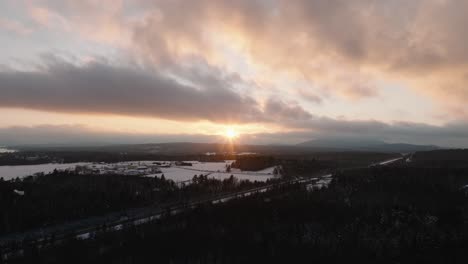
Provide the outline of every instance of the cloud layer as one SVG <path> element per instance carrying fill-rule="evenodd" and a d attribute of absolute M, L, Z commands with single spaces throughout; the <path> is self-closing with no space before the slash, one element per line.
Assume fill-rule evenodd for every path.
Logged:
<path fill-rule="evenodd" d="M 358 0 L 354 1 L 338 0 L 323 1 L 319 0 L 253 0 L 211 0 L 189 1 L 180 0 L 76 1 L 39 0 L 27 5 L 31 18 L 40 25 L 63 31 L 77 33 L 83 37 L 127 49 L 139 60 L 158 65 L 179 64 L 189 57 L 198 56 L 206 59 L 212 63 L 228 64 L 233 62 L 220 59 L 225 51 L 221 46 L 228 45 L 254 64 L 264 66 L 275 72 L 286 72 L 316 85 L 324 92 L 356 99 L 378 95 L 378 83 L 383 79 L 397 80 L 430 96 L 454 110 L 461 112 L 461 107 L 468 97 L 468 90 L 466 86 L 468 70 L 468 52 L 465 44 L 468 40 L 464 28 L 468 21 L 466 14 L 468 2 L 461 0 L 418 0 L 410 1 L 398 0 L 388 1 Z M 9 20 L 8 25 L 19 24 Z"/>
<path fill-rule="evenodd" d="M 264 125 L 276 125 L 292 132 L 284 134 L 291 138 L 320 136 L 328 134 L 379 137 L 390 140 L 439 142 L 443 145 L 468 145 L 466 124 L 468 111 L 465 105 L 468 98 L 468 38 L 465 28 L 468 23 L 468 2 L 463 0 L 416 0 L 412 1 L 338 0 L 208 0 L 190 1 L 180 0 L 74 1 L 38 0 L 27 4 L 29 23 L 9 18 L 0 19 L 0 28 L 23 35 L 31 35 L 34 30 L 46 30 L 111 47 L 120 54 L 119 60 L 92 59 L 85 63 L 49 57 L 42 59 L 43 66 L 28 70 L 0 70 L 0 107 L 33 109 L 55 112 L 154 117 L 187 122 L 205 120 L 218 123 L 254 123 Z M 328 117 L 315 114 L 306 104 L 322 105 L 333 104 L 333 100 L 349 100 L 359 107 L 362 100 L 381 96 L 383 87 L 397 82 L 442 106 L 444 115 L 458 121 L 439 126 L 421 124 L 418 119 L 411 122 L 371 120 L 357 116 L 342 120 L 330 116 L 345 115 L 347 109 L 339 108 Z M 408 105 L 403 107 L 406 112 L 419 111 L 416 106 Z M 376 109 L 362 109 L 370 114 Z"/>
<path fill-rule="evenodd" d="M 30 72 L 12 71 L 0 73 L 0 87 L 2 94 L 0 98 L 0 106 L 73 113 L 92 113 L 155 117 L 177 120 L 207 120 L 217 122 L 252 122 L 261 117 L 259 107 L 255 100 L 247 96 L 243 96 L 233 91 L 234 80 L 211 76 L 207 77 L 191 71 L 190 85 L 156 72 L 150 72 L 122 66 L 114 66 L 107 63 L 96 61 L 77 66 L 60 59 L 53 59 L 48 62 L 43 70 Z"/>
<path fill-rule="evenodd" d="M 468 97 L 467 79 L 468 67 L 468 51 L 465 44 L 468 40 L 464 28 L 468 21 L 466 14 L 468 2 L 461 0 L 446 0 L 384 1 L 362 0 L 353 1 L 337 0 L 251 1 L 202 1 L 191 2 L 177 1 L 152 1 L 155 12 L 149 13 L 142 23 L 133 27 L 134 44 L 156 61 L 163 61 L 168 58 L 180 58 L 181 54 L 202 53 L 207 57 L 217 52 L 213 43 L 212 35 L 222 34 L 255 63 L 300 76 L 317 84 L 325 90 L 351 98 L 374 96 L 378 93 L 377 82 L 382 79 L 398 80 L 430 96 L 449 107 L 455 105 L 462 106 Z"/>
<path fill-rule="evenodd" d="M 440 127 L 417 124 L 400 123 L 391 125 L 378 122 L 358 122 L 334 120 L 324 120 L 315 122 L 316 128 L 309 130 L 290 132 L 247 134 L 243 135 L 238 139 L 239 143 L 250 144 L 294 144 L 317 138 L 343 138 L 367 140 L 371 139 L 382 140 L 392 143 L 407 142 L 414 144 L 429 144 L 455 148 L 468 147 L 468 123 L 456 123 Z M 219 135 L 205 135 L 193 133 L 173 134 L 146 134 L 97 131 L 83 125 L 62 125 L 56 126 L 45 125 L 32 127 L 23 126 L 0 128 L 0 145 L 12 146 L 45 144 L 62 145 L 86 145 L 109 144 L 127 144 L 177 142 L 203 142 L 210 143 L 223 141 Z"/>

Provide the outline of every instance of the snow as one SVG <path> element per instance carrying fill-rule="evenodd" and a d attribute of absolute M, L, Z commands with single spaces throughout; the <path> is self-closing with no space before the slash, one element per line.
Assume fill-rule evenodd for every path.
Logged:
<path fill-rule="evenodd" d="M 9 153 L 16 152 L 16 150 L 9 149 L 4 147 L 0 146 L 0 153 Z"/>
<path fill-rule="evenodd" d="M 91 237 L 91 233 L 88 232 L 88 233 L 81 234 L 76 236 L 77 239 L 80 240 L 86 240 L 90 238 Z"/>
<path fill-rule="evenodd" d="M 165 168 L 161 168 L 162 174 L 157 174 L 147 175 L 148 177 L 161 176 L 163 173 L 166 179 L 170 179 L 176 182 L 179 182 L 192 180 L 193 176 L 202 174 L 204 175 L 208 175 L 208 179 L 209 178 L 221 179 L 220 180 L 229 178 L 232 175 L 240 180 L 262 181 L 263 182 L 273 177 L 273 174 L 265 174 L 273 171 L 274 167 L 266 169 L 260 173 L 261 172 L 243 172 L 237 171 L 225 172 L 225 164 L 227 163 L 221 162 L 205 163 L 193 164 L 193 166 L 186 166 Z"/>
<path fill-rule="evenodd" d="M 19 177 L 19 178 L 35 174 L 36 173 L 44 172 L 46 174 L 54 171 L 54 169 L 60 170 L 73 169 L 78 165 L 87 165 L 90 163 L 74 163 L 64 164 L 48 163 L 50 164 L 30 165 L 6 166 L 0 166 L 0 177 L 2 177 L 6 180 L 15 179 L 13 178 Z"/>
<path fill-rule="evenodd" d="M 325 175 L 318 178 L 313 178 L 309 179 L 314 181 L 313 182 L 309 184 L 306 185 L 307 190 L 311 191 L 323 189 L 321 188 L 327 188 L 331 182 L 332 180 L 332 175 L 330 174 L 327 175 Z"/>
<path fill-rule="evenodd" d="M 18 195 L 22 196 L 26 193 L 23 191 L 19 191 L 21 190 L 14 189 L 14 193 L 18 194 Z"/>
<path fill-rule="evenodd" d="M 185 161 L 193 164 L 190 166 L 184 166 L 160 167 L 161 173 L 144 175 L 148 177 L 160 177 L 163 173 L 166 179 L 170 179 L 176 182 L 188 181 L 192 179 L 194 175 L 208 175 L 209 178 L 226 179 L 232 175 L 240 180 L 263 181 L 274 177 L 273 173 L 274 167 L 267 168 L 263 170 L 254 172 L 246 171 L 241 171 L 237 169 L 232 169 L 231 172 L 226 172 L 226 165 L 232 164 L 233 160 L 229 160 L 222 162 L 211 162 Z M 134 161 L 130 162 L 123 162 L 110 164 L 102 163 L 89 163 L 51 164 L 31 165 L 7 166 L 0 166 L 0 176 L 7 180 L 13 179 L 17 177 L 22 177 L 31 175 L 42 172 L 46 174 L 51 172 L 55 169 L 60 170 L 73 169 L 77 166 L 87 166 L 93 169 L 102 169 L 116 167 L 128 168 L 131 165 L 136 167 L 151 166 L 155 162 L 170 164 L 172 162 L 164 161 Z"/>
<path fill-rule="evenodd" d="M 149 177 L 160 176 L 164 173 L 165 178 L 173 180 L 176 182 L 188 181 L 192 179 L 194 175 L 201 175 L 199 174 L 207 175 L 208 173 L 208 178 L 220 179 L 220 180 L 229 178 L 232 175 L 240 180 L 262 181 L 263 182 L 273 177 L 274 167 L 267 168 L 263 170 L 255 172 L 243 171 L 232 169 L 231 172 L 226 172 L 226 165 L 232 164 L 233 160 L 229 160 L 222 162 L 209 162 L 189 161 L 185 161 L 193 164 L 190 166 L 182 166 L 166 168 L 161 168 L 162 174 L 156 174 L 146 175 Z"/>
<path fill-rule="evenodd" d="M 184 168 L 173 167 L 169 167 L 171 168 L 161 168 L 162 173 L 161 174 L 157 174 L 147 175 L 149 177 L 154 176 L 158 176 L 160 177 L 163 173 L 166 179 L 170 179 L 176 182 L 191 180 L 195 174 L 199 175 L 200 173 L 195 171 L 183 169 Z"/>
<path fill-rule="evenodd" d="M 379 165 L 386 165 L 402 159 L 401 157 L 399 158 L 397 158 L 385 161 L 379 163 Z"/>
<path fill-rule="evenodd" d="M 196 163 L 192 163 L 192 168 L 202 170 L 212 171 L 216 171 L 218 170 L 223 171 L 226 169 L 226 165 L 228 165 L 231 163 L 223 162 L 200 162 L 194 162 Z"/>

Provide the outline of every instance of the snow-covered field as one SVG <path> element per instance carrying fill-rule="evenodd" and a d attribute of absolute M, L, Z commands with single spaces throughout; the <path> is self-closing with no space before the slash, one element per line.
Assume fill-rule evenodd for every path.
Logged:
<path fill-rule="evenodd" d="M 0 146 L 0 153 L 9 153 L 16 152 L 16 150 L 14 150 L 3 147 Z"/>
<path fill-rule="evenodd" d="M 165 178 L 174 180 L 176 182 L 187 181 L 192 179 L 194 175 L 199 175 L 201 174 L 206 175 L 210 178 L 221 179 L 227 179 L 232 175 L 240 180 L 265 181 L 273 177 L 273 174 L 259 174 L 255 172 L 227 172 L 219 171 L 221 172 L 198 171 L 190 170 L 185 168 L 179 167 L 172 167 L 170 168 L 161 168 L 162 174 L 157 174 L 147 175 L 147 177 L 161 177 L 161 175 L 164 174 Z"/>
<path fill-rule="evenodd" d="M 192 163 L 192 166 L 176 166 L 174 165 L 168 168 L 160 167 L 162 173 L 145 175 L 148 177 L 159 177 L 164 173 L 165 178 L 178 182 L 187 181 L 192 179 L 194 175 L 208 175 L 209 178 L 224 179 L 228 178 L 232 175 L 240 180 L 263 181 L 273 177 L 274 166 L 257 172 L 241 171 L 237 169 L 232 169 L 231 172 L 226 172 L 226 166 L 231 164 L 234 160 L 228 160 L 223 162 L 210 162 L 188 161 L 186 162 Z M 119 164 L 126 164 L 150 165 L 154 162 L 166 162 L 164 161 L 141 161 L 135 162 L 124 162 Z"/>
<path fill-rule="evenodd" d="M 146 175 L 149 177 L 160 177 L 164 173 L 165 178 L 174 180 L 176 182 L 187 181 L 192 179 L 194 175 L 208 175 L 209 178 L 224 179 L 228 178 L 232 175 L 240 180 L 265 181 L 273 177 L 273 173 L 274 167 L 268 168 L 261 171 L 253 172 L 245 171 L 241 171 L 237 169 L 231 169 L 231 172 L 226 172 L 226 165 L 230 165 L 233 161 L 228 160 L 224 162 L 209 162 L 187 161 L 193 164 L 190 166 L 175 166 L 168 168 L 161 168 L 162 174 L 156 174 Z"/>
<path fill-rule="evenodd" d="M 273 173 L 274 167 L 268 168 L 257 172 L 241 171 L 237 169 L 232 169 L 231 172 L 226 172 L 226 166 L 231 164 L 234 161 L 216 162 L 207 162 L 189 161 L 193 166 L 177 166 L 173 164 L 171 167 L 160 167 L 162 173 L 145 175 L 148 177 L 160 177 L 163 173 L 166 179 L 170 179 L 176 182 L 187 181 L 192 179 L 194 175 L 208 175 L 209 178 L 224 179 L 228 178 L 232 175 L 240 180 L 265 181 L 270 178 L 274 177 Z M 130 162 L 125 162 L 110 164 L 75 163 L 67 164 L 51 164 L 31 165 L 9 166 L 0 166 L 0 177 L 4 177 L 4 180 L 9 180 L 18 177 L 22 177 L 42 172 L 47 173 L 51 172 L 55 169 L 60 170 L 73 169 L 78 165 L 83 166 L 87 166 L 98 169 L 113 166 L 142 166 L 151 165 L 155 162 L 171 164 L 171 162 L 159 161 L 134 161 Z"/>
<path fill-rule="evenodd" d="M 0 166 L 0 178 L 2 177 L 6 180 L 15 179 L 13 178 L 27 176 L 42 172 L 47 173 L 54 171 L 54 169 L 60 170 L 73 169 L 78 165 L 86 165 L 90 163 L 80 163 L 60 164 L 48 163 L 50 164 L 30 165 L 6 166 Z"/>
<path fill-rule="evenodd" d="M 217 162 L 204 162 L 192 161 L 192 166 L 188 166 L 172 168 L 161 168 L 166 178 L 172 179 L 176 178 L 178 179 L 174 181 L 184 181 L 191 180 L 195 174 L 200 175 L 200 174 L 207 175 L 207 173 L 209 178 L 223 179 L 229 178 L 232 175 L 240 180 L 265 181 L 273 177 L 274 166 L 257 172 L 242 171 L 233 168 L 230 172 L 226 172 L 226 165 L 230 165 L 233 161 Z M 186 177 L 183 178 L 179 175 L 183 175 Z"/>

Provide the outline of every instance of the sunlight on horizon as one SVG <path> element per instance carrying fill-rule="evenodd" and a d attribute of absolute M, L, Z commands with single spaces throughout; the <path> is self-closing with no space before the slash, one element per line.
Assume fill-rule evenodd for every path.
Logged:
<path fill-rule="evenodd" d="M 232 127 L 228 127 L 224 133 L 224 135 L 227 139 L 231 140 L 231 141 L 239 136 L 238 132 L 234 129 Z"/>

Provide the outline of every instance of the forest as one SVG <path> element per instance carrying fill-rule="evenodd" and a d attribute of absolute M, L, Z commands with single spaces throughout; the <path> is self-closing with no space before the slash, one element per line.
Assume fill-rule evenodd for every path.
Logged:
<path fill-rule="evenodd" d="M 213 155 L 206 155 L 206 153 L 180 154 L 155 153 L 140 151 L 136 152 L 126 151 L 125 148 L 120 151 L 113 151 L 81 150 L 77 149 L 67 150 L 58 149 L 32 150 L 9 153 L 0 153 L 0 166 L 19 165 L 26 165 L 50 163 L 100 162 L 111 163 L 130 161 L 153 160 L 158 161 L 187 161 L 194 160 L 204 162 L 212 162 L 228 160 L 237 160 L 244 166 L 249 166 L 250 169 L 258 169 L 259 165 L 264 166 L 272 164 L 277 159 L 294 161 L 299 160 L 318 160 L 332 162 L 339 166 L 343 166 L 357 163 L 361 165 L 383 160 L 387 158 L 399 155 L 394 153 L 364 152 L 311 152 L 303 154 L 294 153 L 294 154 L 282 151 L 278 151 L 270 153 L 247 155 L 242 155 L 218 153 Z M 253 160 L 256 164 L 251 164 Z"/>
<path fill-rule="evenodd" d="M 127 215 L 125 211 L 133 208 L 152 207 L 156 210 L 172 203 L 178 203 L 224 193 L 256 187 L 267 183 L 240 181 L 233 177 L 223 180 L 210 179 L 203 175 L 195 175 L 193 183 L 185 186 L 177 186 L 173 181 L 165 179 L 163 175 L 159 177 L 145 177 L 118 175 L 86 175 L 78 174 L 73 171 L 54 171 L 53 173 L 37 176 L 30 176 L 20 180 L 0 181 L 0 230 L 0 234 L 4 234 L 41 227 L 45 227 L 66 222 L 113 212 L 119 212 L 123 215 Z"/>
<path fill-rule="evenodd" d="M 72 240 L 57 247 L 41 250 L 30 248 L 18 263 L 33 261 L 37 263 L 101 263 L 105 262 L 126 263 L 147 263 L 157 261 L 161 263 L 283 263 L 287 262 L 298 263 L 322 262 L 331 263 L 355 262 L 364 263 L 464 263 L 468 261 L 466 251 L 468 244 L 468 168 L 433 167 L 428 165 L 416 167 L 401 163 L 391 166 L 386 166 L 337 170 L 329 187 L 313 191 L 302 184 L 291 184 L 249 197 L 221 204 L 200 206 L 193 210 L 119 232 L 101 233 L 90 241 Z"/>
<path fill-rule="evenodd" d="M 112 163 L 128 161 L 152 160 L 169 161 L 174 161 L 195 160 L 209 162 L 228 160 L 234 160 L 236 155 L 226 154 L 208 155 L 198 154 L 170 155 L 141 152 L 116 152 L 94 151 L 50 151 L 31 151 L 7 153 L 0 153 L 0 166 L 19 165 L 28 165 L 50 163 L 64 163 L 87 162 L 101 162 Z"/>

